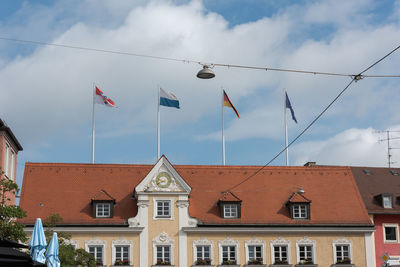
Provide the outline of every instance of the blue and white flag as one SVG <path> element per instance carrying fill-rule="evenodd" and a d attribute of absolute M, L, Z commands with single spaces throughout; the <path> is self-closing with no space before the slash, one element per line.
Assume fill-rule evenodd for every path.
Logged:
<path fill-rule="evenodd" d="M 286 92 L 285 91 L 286 97 L 286 105 L 285 103 L 286 108 L 289 108 L 291 112 L 292 118 L 297 124 L 297 118 L 296 120 L 295 114 L 290 101 Z"/>
<path fill-rule="evenodd" d="M 167 92 L 161 88 L 160 89 L 160 105 L 170 107 L 174 107 L 179 109 L 179 101 L 176 96 L 171 93 Z"/>

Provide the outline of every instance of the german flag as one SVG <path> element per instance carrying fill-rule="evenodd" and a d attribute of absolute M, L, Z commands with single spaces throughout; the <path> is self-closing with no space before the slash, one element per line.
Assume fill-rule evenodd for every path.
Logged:
<path fill-rule="evenodd" d="M 239 119 L 240 117 L 240 116 L 238 112 L 232 103 L 224 90 L 223 89 L 224 105 L 224 106 L 229 107 L 231 107 L 234 111 Z"/>

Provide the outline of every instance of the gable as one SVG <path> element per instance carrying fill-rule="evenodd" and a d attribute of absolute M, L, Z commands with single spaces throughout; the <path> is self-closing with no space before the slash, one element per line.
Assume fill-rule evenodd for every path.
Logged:
<path fill-rule="evenodd" d="M 192 191 L 190 187 L 179 174 L 169 161 L 168 161 L 164 155 L 163 155 L 154 166 L 151 170 L 141 182 L 136 186 L 135 190 L 136 194 L 162 193 L 166 194 L 170 193 L 175 194 L 188 194 Z"/>

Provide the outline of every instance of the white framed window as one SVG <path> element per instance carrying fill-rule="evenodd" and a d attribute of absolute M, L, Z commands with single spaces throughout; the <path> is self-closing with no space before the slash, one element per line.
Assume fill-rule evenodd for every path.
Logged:
<path fill-rule="evenodd" d="M 156 264 L 171 265 L 171 246 L 169 245 L 160 245 L 156 246 Z"/>
<path fill-rule="evenodd" d="M 292 204 L 292 218 L 295 219 L 307 219 L 309 218 L 308 213 L 308 205 L 310 204 Z"/>
<path fill-rule="evenodd" d="M 111 217 L 111 203 L 96 203 L 96 217 L 99 218 L 107 218 Z"/>
<path fill-rule="evenodd" d="M 112 264 L 117 266 L 116 262 L 121 262 L 126 264 L 123 265 L 132 265 L 132 248 L 133 242 L 125 239 L 119 239 L 121 240 L 116 240 L 112 241 Z"/>
<path fill-rule="evenodd" d="M 232 245 L 226 245 L 222 246 L 222 264 L 223 264 L 228 261 L 233 262 L 237 262 L 237 258 L 236 255 L 237 253 L 236 246 Z"/>
<path fill-rule="evenodd" d="M 383 208 L 392 208 L 392 195 L 388 194 L 383 194 L 382 197 Z"/>
<path fill-rule="evenodd" d="M 397 243 L 399 242 L 398 229 L 398 224 L 383 224 L 383 232 L 384 242 L 387 243 Z"/>
<path fill-rule="evenodd" d="M 172 207 L 173 199 L 171 198 L 153 198 L 154 209 L 154 213 L 153 218 L 155 220 L 162 219 L 166 219 L 173 220 L 173 205 Z"/>
<path fill-rule="evenodd" d="M 251 240 L 245 241 L 246 259 L 246 264 L 252 263 L 255 264 L 255 263 L 260 264 L 265 264 L 265 241 L 262 241 L 255 238 Z"/>
<path fill-rule="evenodd" d="M 270 241 L 271 251 L 271 258 L 272 264 L 290 264 L 290 241 L 284 239 L 280 237 L 278 239 Z"/>
<path fill-rule="evenodd" d="M 223 206 L 223 210 L 224 218 L 238 218 L 238 205 L 236 204 L 224 204 Z"/>
<path fill-rule="evenodd" d="M 105 265 L 106 259 L 106 253 L 105 251 L 106 243 L 104 240 L 100 240 L 96 238 L 95 239 L 89 240 L 85 242 L 85 250 L 93 256 L 98 264 L 99 265 Z"/>
<path fill-rule="evenodd" d="M 239 259 L 239 251 L 238 249 L 239 241 L 235 240 L 233 240 L 229 237 L 225 238 L 227 239 L 218 242 L 219 248 L 219 256 L 220 264 L 225 264 L 228 260 L 230 263 L 234 262 L 236 263 L 240 262 Z"/>
<path fill-rule="evenodd" d="M 174 247 L 174 240 L 168 236 L 165 232 L 163 232 L 153 239 L 153 265 L 158 265 L 162 264 L 167 265 L 173 265 L 174 263 L 173 255 Z"/>
<path fill-rule="evenodd" d="M 342 238 L 333 242 L 333 246 L 334 262 L 335 264 L 340 263 L 348 263 L 350 264 L 352 260 L 352 244 L 351 240 L 348 240 L 344 238 Z"/>
<path fill-rule="evenodd" d="M 315 240 L 311 240 L 306 237 L 305 237 L 300 240 L 296 241 L 297 261 L 300 264 L 310 263 L 317 264 L 316 261 L 316 251 L 315 253 L 316 242 Z"/>
<path fill-rule="evenodd" d="M 14 178 L 15 160 L 15 153 L 11 146 L 6 142 L 5 144 L 4 163 L 4 170 L 3 170 L 8 179 L 13 180 Z"/>
<path fill-rule="evenodd" d="M 170 216 L 171 204 L 169 200 L 161 200 L 156 202 L 157 204 L 157 217 L 164 217 L 169 218 Z"/>
<path fill-rule="evenodd" d="M 205 265 L 213 265 L 213 241 L 208 240 L 204 238 L 201 238 L 203 239 L 193 241 L 193 248 L 194 254 L 193 252 L 194 259 L 193 259 L 195 266 L 197 261 L 202 261 L 202 263 L 208 263 Z"/>

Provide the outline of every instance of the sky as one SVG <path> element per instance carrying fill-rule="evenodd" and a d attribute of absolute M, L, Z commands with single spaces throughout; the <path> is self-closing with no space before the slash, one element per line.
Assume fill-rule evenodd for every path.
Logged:
<path fill-rule="evenodd" d="M 339 73 L 356 75 L 400 45 L 400 1 L 354 0 L 350 1 L 226 0 L 161 1 L 89 0 L 51 1 L 47 0 L 18 1 L 8 0 L 0 2 L 0 118 L 8 124 L 24 148 L 18 155 L 17 176 L 21 185 L 25 162 L 62 162 L 91 163 L 92 108 L 93 82 L 118 105 L 118 109 L 95 105 L 95 163 L 154 164 L 157 160 L 157 99 L 159 86 L 179 98 L 181 109 L 161 107 L 161 154 L 165 154 L 172 164 L 222 165 L 222 123 L 221 91 L 223 87 L 240 114 L 240 120 L 230 108 L 224 108 L 227 165 L 265 165 L 284 148 L 284 90 L 287 91 L 298 121 L 294 122 L 288 113 L 287 121 L 289 142 L 305 129 L 351 81 L 351 76 L 330 76 L 214 66 L 215 79 L 203 80 L 196 77 L 203 64 L 225 64 Z M 399 78 L 366 78 L 353 82 L 343 94 L 289 149 L 289 165 L 301 165 L 311 160 L 321 165 L 388 166 L 387 152 L 386 131 L 390 129 L 392 166 L 400 167 L 400 110 Z M 400 51 L 396 51 L 364 74 L 372 75 L 400 75 Z M 19 42 L 4 39 L 16 39 L 178 59 L 174 61 Z M 282 153 L 270 165 L 285 165 L 285 157 Z"/>

